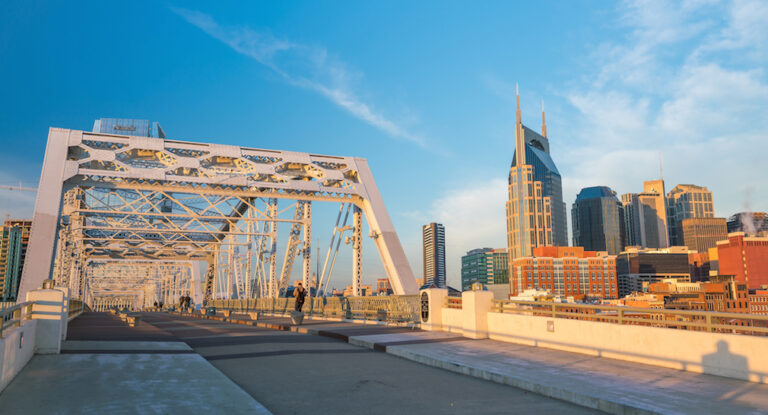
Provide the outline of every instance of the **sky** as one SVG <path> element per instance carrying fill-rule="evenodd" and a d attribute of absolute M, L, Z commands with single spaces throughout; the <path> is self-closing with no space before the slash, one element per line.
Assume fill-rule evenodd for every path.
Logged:
<path fill-rule="evenodd" d="M 446 225 L 448 285 L 460 286 L 460 256 L 472 248 L 505 246 L 506 183 L 514 147 L 514 90 L 519 83 L 523 123 L 539 131 L 544 101 L 552 156 L 563 177 L 563 192 L 568 211 L 580 188 L 605 184 L 620 194 L 641 191 L 644 182 L 663 175 L 668 190 L 682 182 L 705 186 L 713 191 L 716 216 L 727 217 L 742 210 L 768 210 L 768 74 L 768 3 L 764 1 L 590 1 L 514 2 L 510 1 L 210 2 L 63 2 L 4 0 L 0 6 L 0 185 L 37 186 L 49 126 L 89 130 L 98 117 L 150 119 L 161 123 L 168 138 L 367 158 L 416 276 L 422 275 L 421 225 L 434 221 Z M 32 217 L 35 193 L 0 190 L 0 216 Z M 385 275 L 369 240 L 363 245 L 365 282 Z M 325 217 L 327 233 L 314 224 L 313 233 L 325 250 L 333 224 Z M 337 287 L 349 280 L 351 266 L 339 266 Z M 341 253 L 340 262 L 350 261 L 348 253 Z"/>

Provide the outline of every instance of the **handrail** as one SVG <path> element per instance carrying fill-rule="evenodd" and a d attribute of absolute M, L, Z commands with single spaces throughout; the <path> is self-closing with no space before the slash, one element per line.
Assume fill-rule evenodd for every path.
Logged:
<path fill-rule="evenodd" d="M 0 338 L 3 338 L 3 333 L 6 328 L 14 326 L 19 327 L 24 319 L 28 319 L 28 317 L 31 313 L 31 308 L 34 302 L 30 301 L 31 302 L 16 303 L 18 304 L 0 310 Z"/>
<path fill-rule="evenodd" d="M 390 296 L 336 297 L 314 297 L 308 300 L 304 305 L 303 311 L 305 315 L 338 318 L 371 320 L 404 323 L 415 323 L 419 321 L 419 304 L 417 295 L 394 295 Z M 256 311 L 277 314 L 286 314 L 294 308 L 294 298 L 282 298 L 232 299 L 221 299 L 208 301 L 205 306 L 238 312 L 245 312 Z"/>
<path fill-rule="evenodd" d="M 501 313 L 511 313 L 556 318 L 561 318 L 631 325 L 642 325 L 675 329 L 694 330 L 713 332 L 727 332 L 756 335 L 768 335 L 768 316 L 738 313 L 706 311 L 682 310 L 581 304 L 538 301 L 510 300 L 493 300 L 491 311 Z"/>

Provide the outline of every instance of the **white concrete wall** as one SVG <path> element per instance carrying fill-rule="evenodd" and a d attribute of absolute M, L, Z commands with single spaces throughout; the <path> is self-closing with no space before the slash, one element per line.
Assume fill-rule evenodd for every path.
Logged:
<path fill-rule="evenodd" d="M 36 340 L 37 320 L 27 320 L 19 327 L 15 327 L 9 328 L 3 331 L 3 338 L 0 338 L 0 393 L 23 368 L 27 364 L 34 354 Z"/>
<path fill-rule="evenodd" d="M 768 337 L 730 334 L 711 333 L 672 329 L 550 318 L 488 312 L 488 330 L 490 339 L 617 359 L 701 373 L 706 373 L 762 383 L 768 383 Z M 548 322 L 554 322 L 553 331 L 548 331 Z"/>
<path fill-rule="evenodd" d="M 442 330 L 454 333 L 464 334 L 463 333 L 464 316 L 461 309 L 442 308 Z"/>

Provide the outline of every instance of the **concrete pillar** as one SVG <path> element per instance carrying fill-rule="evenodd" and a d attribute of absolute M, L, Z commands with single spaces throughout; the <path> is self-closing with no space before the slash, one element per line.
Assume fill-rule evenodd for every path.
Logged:
<path fill-rule="evenodd" d="M 463 326 L 464 336 L 473 339 L 479 339 L 488 338 L 488 314 L 491 310 L 493 297 L 493 293 L 489 291 L 466 291 L 462 293 L 462 304 Z"/>
<path fill-rule="evenodd" d="M 443 288 L 430 288 L 419 291 L 419 298 L 421 321 L 421 328 L 430 331 L 438 331 L 442 330 L 442 309 L 449 290 Z"/>
<path fill-rule="evenodd" d="M 37 320 L 35 348 L 35 353 L 40 354 L 57 354 L 60 352 L 62 336 L 62 318 L 66 324 L 67 317 L 64 304 L 65 293 L 57 289 L 41 289 L 28 291 L 26 295 L 26 302 L 35 301 L 30 318 Z"/>
<path fill-rule="evenodd" d="M 65 316 L 62 320 L 61 325 L 62 326 L 61 333 L 61 337 L 62 341 L 66 339 L 68 323 L 69 312 L 70 288 L 63 286 L 59 286 L 54 288 L 61 291 L 64 293 L 63 304 L 64 309 L 62 314 Z"/>

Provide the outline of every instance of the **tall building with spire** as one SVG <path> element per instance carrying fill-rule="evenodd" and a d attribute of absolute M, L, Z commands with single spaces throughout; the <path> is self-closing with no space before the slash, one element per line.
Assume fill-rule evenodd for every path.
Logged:
<path fill-rule="evenodd" d="M 541 246 L 568 246 L 568 238 L 566 208 L 563 202 L 561 176 L 550 155 L 548 139 L 546 135 L 546 126 L 544 109 L 542 103 L 542 134 L 539 134 L 522 124 L 518 92 L 516 99 L 515 151 L 510 170 L 508 186 L 509 198 L 506 204 L 507 224 L 507 235 L 509 263 L 517 257 L 532 256 L 533 248 Z"/>

